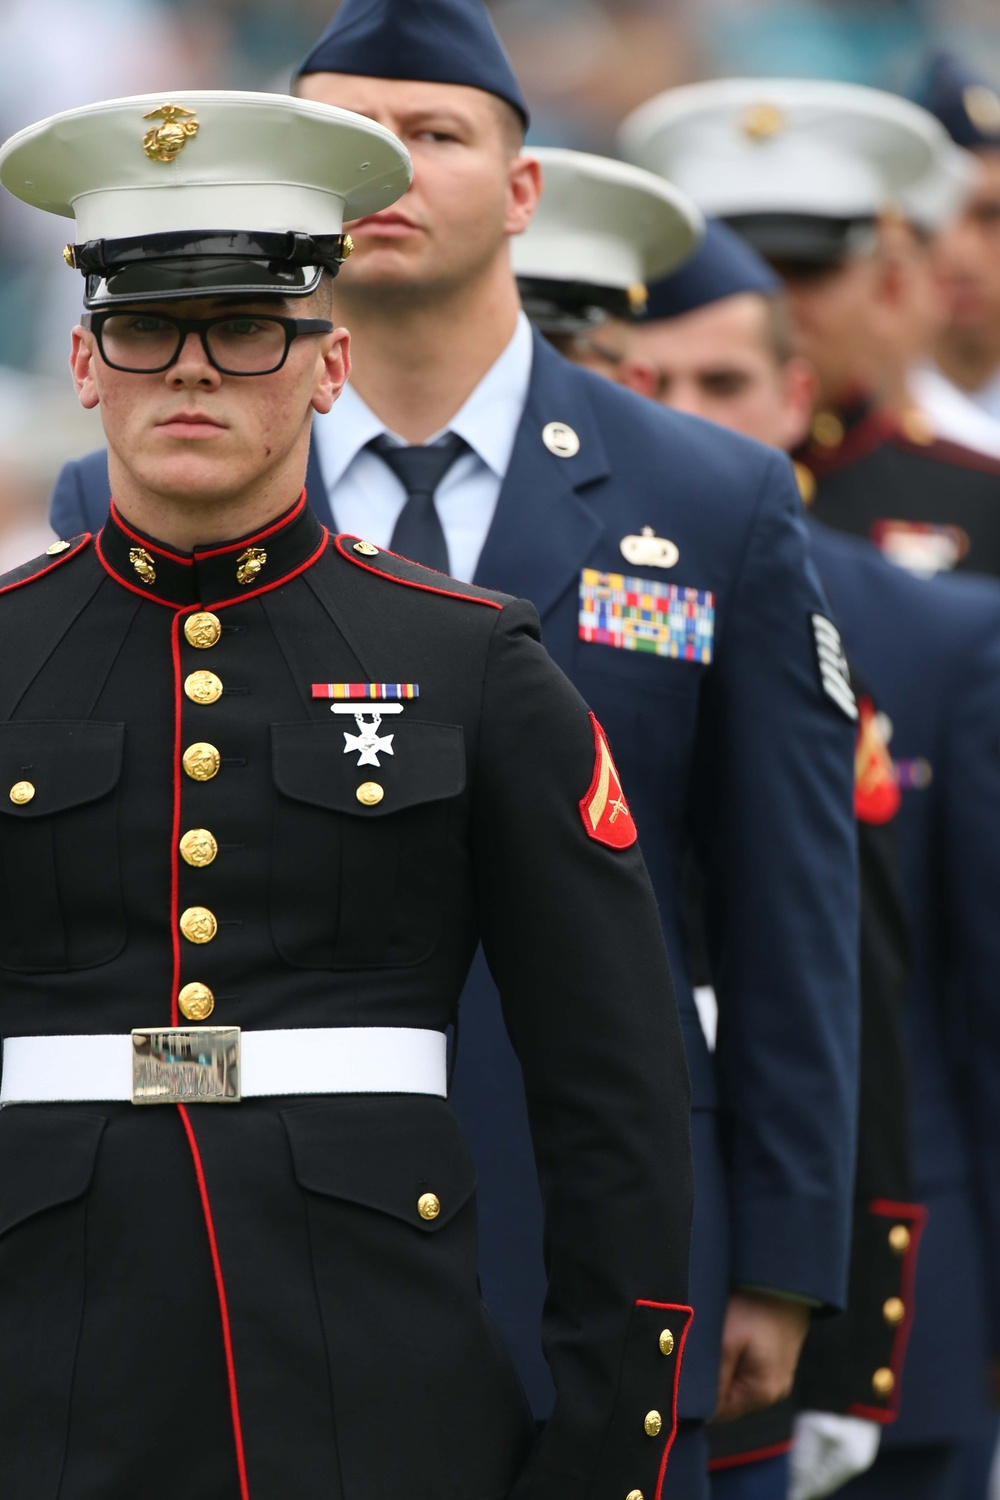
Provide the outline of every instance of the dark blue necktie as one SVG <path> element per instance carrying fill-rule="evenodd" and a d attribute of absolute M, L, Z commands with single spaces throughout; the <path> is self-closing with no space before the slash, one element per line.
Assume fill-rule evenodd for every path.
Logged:
<path fill-rule="evenodd" d="M 434 495 L 444 477 L 468 446 L 460 436 L 450 433 L 439 443 L 428 446 L 400 446 L 383 433 L 367 445 L 393 470 L 407 492 L 407 500 L 394 528 L 389 550 L 446 574 L 451 570 L 446 537 L 434 503 Z"/>

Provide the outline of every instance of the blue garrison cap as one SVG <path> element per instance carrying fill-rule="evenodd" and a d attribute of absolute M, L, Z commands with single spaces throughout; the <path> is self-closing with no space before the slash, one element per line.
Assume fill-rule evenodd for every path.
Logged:
<path fill-rule="evenodd" d="M 667 320 L 734 295 L 751 292 L 770 295 L 782 290 L 783 283 L 762 258 L 740 237 L 719 220 L 708 219 L 705 236 L 698 251 L 677 272 L 649 285 L 645 322 Z"/>
<path fill-rule="evenodd" d="M 513 69 L 482 0 L 345 0 L 328 27 L 296 71 L 296 77 L 317 72 L 337 72 L 376 77 L 460 84 L 492 93 L 510 104 L 528 125 L 529 113 Z"/>
<path fill-rule="evenodd" d="M 986 147 L 1000 148 L 1000 92 L 992 82 L 968 66 L 955 55 L 943 51 L 933 58 L 918 102 L 938 118 L 958 145 L 970 149 Z"/>

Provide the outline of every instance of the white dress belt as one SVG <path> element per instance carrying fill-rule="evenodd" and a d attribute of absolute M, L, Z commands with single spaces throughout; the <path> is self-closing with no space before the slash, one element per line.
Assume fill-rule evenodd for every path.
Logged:
<path fill-rule="evenodd" d="M 312 1029 L 250 1030 L 239 1032 L 240 1094 L 242 1098 L 308 1094 L 398 1093 L 447 1096 L 446 1038 L 440 1031 L 412 1028 L 357 1027 Z M 22 1103 L 133 1101 L 133 1036 L 127 1035 L 16 1036 L 4 1040 L 0 1106 Z M 197 1036 L 199 1027 L 178 1028 L 188 1036 Z"/>

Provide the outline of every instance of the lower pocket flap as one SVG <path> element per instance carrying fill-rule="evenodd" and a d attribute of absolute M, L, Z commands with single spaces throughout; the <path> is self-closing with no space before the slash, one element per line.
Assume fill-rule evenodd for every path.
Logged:
<path fill-rule="evenodd" d="M 450 1222 L 475 1191 L 475 1169 L 460 1127 L 443 1100 L 376 1098 L 362 1100 L 353 1098 L 291 1108 L 282 1112 L 298 1182 L 307 1190 L 361 1205 L 396 1217 L 424 1232 L 434 1232 Z"/>
<path fill-rule="evenodd" d="M 106 1121 L 102 1117 L 60 1107 L 54 1109 L 21 1105 L 0 1109 L 0 1236 L 37 1213 L 78 1198 L 88 1189 L 93 1175 L 99 1143 Z"/>

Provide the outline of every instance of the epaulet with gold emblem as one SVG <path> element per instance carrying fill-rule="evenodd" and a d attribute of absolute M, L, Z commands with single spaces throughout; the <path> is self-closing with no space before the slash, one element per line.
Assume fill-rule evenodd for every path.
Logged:
<path fill-rule="evenodd" d="M 499 610 L 512 601 L 512 596 L 464 583 L 349 534 L 342 534 L 334 537 L 334 548 L 343 558 L 375 575 L 405 586 L 459 600 L 483 605 Z"/>
<path fill-rule="evenodd" d="M 68 540 L 55 541 L 39 556 L 0 576 L 0 595 L 37 580 L 63 565 L 87 549 L 92 540 L 92 534 L 87 532 Z"/>

